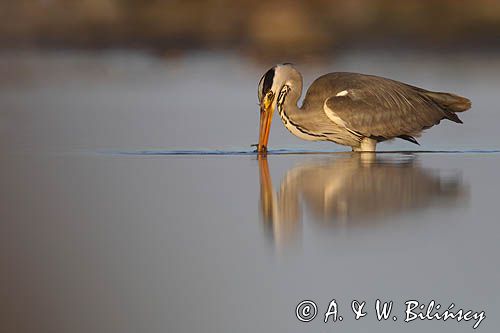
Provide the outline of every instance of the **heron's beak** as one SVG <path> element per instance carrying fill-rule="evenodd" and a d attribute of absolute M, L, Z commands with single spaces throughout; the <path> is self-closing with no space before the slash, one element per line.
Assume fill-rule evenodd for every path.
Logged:
<path fill-rule="evenodd" d="M 274 110 L 272 106 L 272 102 L 265 98 L 261 103 L 260 110 L 260 119 L 259 140 L 258 145 L 257 152 L 262 153 L 267 151 L 267 145 L 269 137 L 271 123 Z"/>

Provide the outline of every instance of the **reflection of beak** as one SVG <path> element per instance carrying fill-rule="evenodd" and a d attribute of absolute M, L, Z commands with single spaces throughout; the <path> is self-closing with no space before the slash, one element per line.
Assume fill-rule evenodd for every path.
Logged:
<path fill-rule="evenodd" d="M 260 186 L 261 194 L 260 192 L 261 207 L 261 211 L 264 223 L 272 225 L 273 221 L 274 199 L 273 195 L 274 195 L 272 183 L 266 155 L 258 157 L 259 166 L 260 182 Z"/>
<path fill-rule="evenodd" d="M 260 153 L 267 152 L 267 145 L 269 137 L 270 129 L 272 118 L 273 112 L 272 103 L 265 101 L 261 103 L 260 114 L 260 120 L 259 139 L 257 151 Z"/>
<path fill-rule="evenodd" d="M 301 232 L 300 221 L 301 223 L 301 215 L 297 179 L 293 174 L 287 173 L 281 185 L 279 195 L 274 191 L 266 154 L 259 154 L 257 158 L 259 163 L 260 185 L 260 204 L 261 218 L 265 225 L 266 229 L 272 237 L 278 249 L 283 248 L 288 245 L 294 244 Z"/>

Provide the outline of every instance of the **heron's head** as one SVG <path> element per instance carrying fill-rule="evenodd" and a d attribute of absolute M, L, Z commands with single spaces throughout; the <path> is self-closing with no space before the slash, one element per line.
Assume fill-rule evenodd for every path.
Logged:
<path fill-rule="evenodd" d="M 267 145 L 273 113 L 277 106 L 284 103 L 286 95 L 292 90 L 300 93 L 302 89 L 302 78 L 299 72 L 290 64 L 281 64 L 273 67 L 264 74 L 260 80 L 258 87 L 258 95 L 260 107 L 260 124 L 258 148 L 257 152 L 265 152 L 267 149 Z"/>

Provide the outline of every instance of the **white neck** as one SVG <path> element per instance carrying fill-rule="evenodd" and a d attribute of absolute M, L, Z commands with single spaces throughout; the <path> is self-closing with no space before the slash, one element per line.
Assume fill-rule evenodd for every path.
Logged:
<path fill-rule="evenodd" d="M 321 140 L 325 139 L 312 134 L 305 128 L 301 124 L 300 120 L 302 112 L 297 105 L 302 93 L 302 75 L 290 65 L 285 65 L 276 67 L 275 81 L 278 86 L 274 87 L 274 91 L 279 91 L 275 101 L 279 115 L 285 127 L 293 134 L 301 139 L 313 141 Z M 281 95 L 286 92 L 285 96 Z"/>

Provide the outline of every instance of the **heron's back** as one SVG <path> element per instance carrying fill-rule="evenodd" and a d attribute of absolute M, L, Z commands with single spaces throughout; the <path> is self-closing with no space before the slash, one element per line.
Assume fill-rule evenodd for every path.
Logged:
<path fill-rule="evenodd" d="M 367 137 L 379 137 L 381 141 L 406 134 L 414 135 L 438 123 L 445 118 L 458 123 L 462 122 L 455 113 L 464 111 L 470 108 L 471 104 L 468 99 L 451 93 L 434 92 L 389 79 L 381 77 L 356 73 L 338 72 L 324 75 L 315 80 L 308 90 L 301 109 L 307 111 L 314 110 L 323 111 L 325 104 L 346 124 L 348 128 Z"/>

